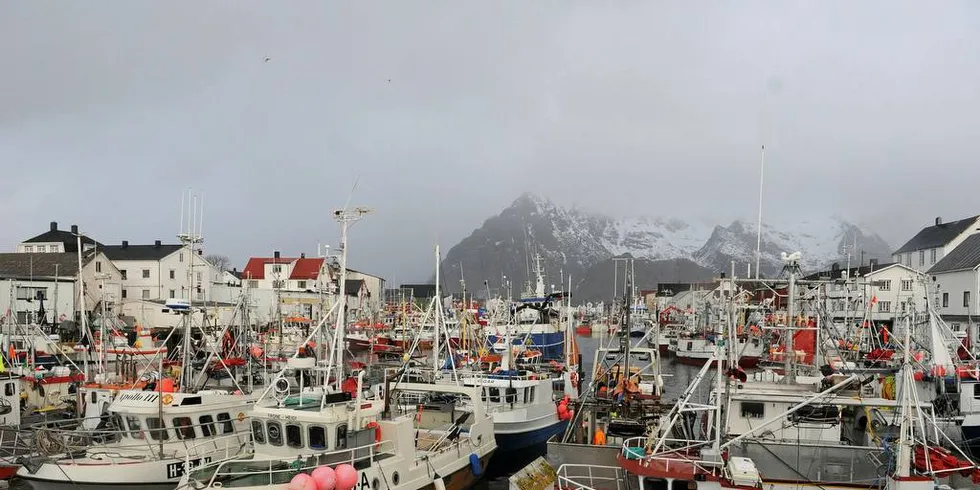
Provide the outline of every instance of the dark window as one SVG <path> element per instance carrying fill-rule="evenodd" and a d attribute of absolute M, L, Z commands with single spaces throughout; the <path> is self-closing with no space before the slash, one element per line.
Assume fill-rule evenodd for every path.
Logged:
<path fill-rule="evenodd" d="M 142 277 L 145 278 L 150 278 L 150 270 L 148 269 L 143 269 L 142 272 Z"/>
<path fill-rule="evenodd" d="M 162 419 L 155 417 L 149 417 L 147 420 L 147 426 L 152 439 L 158 441 L 164 441 L 169 439 L 169 435 Z"/>
<path fill-rule="evenodd" d="M 127 271 L 125 270 L 120 270 L 121 278 L 122 280 L 126 280 L 127 278 Z"/>
<path fill-rule="evenodd" d="M 944 292 L 942 295 L 942 307 L 948 307 L 949 305 L 949 294 Z"/>
<path fill-rule="evenodd" d="M 190 417 L 175 417 L 173 420 L 173 424 L 178 439 L 195 439 L 195 433 L 192 421 Z"/>
<path fill-rule="evenodd" d="M 976 399 L 980 399 L 980 383 L 975 383 L 974 386 L 974 398 Z"/>
<path fill-rule="evenodd" d="M 5 386 L 5 396 L 14 396 L 15 394 L 15 384 L 13 383 L 6 383 Z M 95 394 L 93 391 L 93 399 Z"/>
<path fill-rule="evenodd" d="M 301 426 L 294 424 L 288 424 L 286 427 L 286 441 L 288 446 L 292 448 L 303 448 L 302 434 L 302 430 Z"/>
<path fill-rule="evenodd" d="M 347 424 L 341 424 L 337 426 L 336 433 L 336 449 L 347 449 Z"/>
<path fill-rule="evenodd" d="M 124 289 L 122 289 L 121 292 L 121 296 L 123 299 L 127 298 L 127 291 Z"/>
<path fill-rule="evenodd" d="M 963 307 L 967 307 L 967 309 L 970 305 L 970 291 L 964 291 L 963 296 Z"/>
<path fill-rule="evenodd" d="M 326 449 L 326 436 L 325 429 L 320 426 L 310 426 L 308 430 L 308 436 L 309 446 L 311 449 L 320 450 Z"/>
<path fill-rule="evenodd" d="M 97 401 L 98 392 L 94 391 L 92 391 L 91 394 L 91 403 L 97 403 L 98 399 Z"/>
<path fill-rule="evenodd" d="M 235 432 L 235 428 L 230 416 L 228 413 L 220 413 L 216 416 L 218 421 L 222 426 L 223 434 L 229 434 Z"/>
<path fill-rule="evenodd" d="M 516 403 L 517 399 L 517 390 L 514 388 L 505 388 L 505 403 Z"/>
<path fill-rule="evenodd" d="M 267 439 L 269 444 L 277 446 L 282 446 L 282 428 L 280 422 L 271 421 L 267 421 L 267 431 L 268 435 Z"/>
<path fill-rule="evenodd" d="M 171 269 L 169 272 L 169 278 L 171 279 L 175 279 L 175 270 Z"/>
<path fill-rule="evenodd" d="M 203 415 L 199 418 L 199 422 L 201 426 L 201 430 L 203 437 L 210 437 L 217 434 L 214 427 L 213 418 L 211 415 Z"/>
<path fill-rule="evenodd" d="M 265 435 L 263 426 L 261 421 L 253 420 L 252 423 L 252 429 L 254 441 L 257 444 L 265 444 Z"/>
<path fill-rule="evenodd" d="M 499 389 L 497 388 L 491 388 L 493 387 L 487 389 L 489 394 L 488 397 L 491 402 L 499 402 L 500 400 Z"/>
<path fill-rule="evenodd" d="M 741 402 L 741 416 L 744 418 L 763 418 L 765 414 L 765 407 L 764 403 L 758 402 Z"/>

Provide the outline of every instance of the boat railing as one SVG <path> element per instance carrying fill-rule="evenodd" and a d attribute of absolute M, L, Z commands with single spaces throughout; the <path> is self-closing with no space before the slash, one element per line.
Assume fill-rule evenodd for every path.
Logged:
<path fill-rule="evenodd" d="M 652 462 L 657 462 L 663 465 L 666 471 L 672 470 L 671 466 L 687 466 L 693 468 L 696 472 L 716 474 L 723 469 L 723 462 L 702 460 L 697 456 L 689 456 L 683 453 L 693 450 L 698 450 L 706 444 L 706 442 L 682 441 L 692 443 L 680 448 L 674 447 L 665 447 L 656 453 L 647 453 L 647 437 L 641 436 L 630 438 L 625 440 L 620 451 L 622 456 L 628 459 L 642 459 L 648 465 Z"/>
<path fill-rule="evenodd" d="M 289 483 L 294 476 L 301 472 L 308 472 L 322 465 L 347 463 L 353 465 L 358 461 L 372 460 L 381 455 L 396 455 L 394 442 L 389 440 L 383 441 L 355 447 L 329 451 L 308 456 L 297 455 L 296 459 L 291 461 L 280 459 L 257 460 L 249 458 L 234 457 L 208 462 L 203 460 L 196 464 L 189 456 L 184 462 L 192 468 L 188 473 L 191 488 L 232 488 L 242 486 L 282 485 Z"/>
<path fill-rule="evenodd" d="M 33 441 L 39 456 L 69 461 L 75 464 L 78 460 L 97 458 L 143 459 L 196 458 L 226 453 L 243 451 L 247 448 L 250 434 L 247 430 L 216 435 L 227 421 L 174 427 L 170 424 L 157 428 L 122 429 L 113 424 L 95 429 L 87 429 L 80 425 L 68 428 L 53 426 L 34 426 Z M 194 437 L 176 437 L 179 432 L 194 430 Z M 198 434 L 211 434 L 204 437 Z"/>
<path fill-rule="evenodd" d="M 610 490 L 614 488 L 618 490 L 625 490 L 625 473 L 620 467 L 582 464 L 562 464 L 556 472 L 556 487 L 565 490 Z"/>

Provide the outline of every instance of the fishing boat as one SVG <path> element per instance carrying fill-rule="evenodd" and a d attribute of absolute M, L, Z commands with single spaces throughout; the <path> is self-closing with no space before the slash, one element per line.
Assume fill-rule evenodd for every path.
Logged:
<path fill-rule="evenodd" d="M 180 488 L 204 489 L 211 488 L 274 489 L 297 488 L 323 472 L 334 473 L 345 488 L 411 490 L 430 488 L 461 490 L 472 485 L 482 474 L 487 462 L 497 447 L 493 437 L 493 419 L 484 409 L 479 388 L 450 384 L 404 382 L 396 372 L 386 372 L 383 386 L 367 387 L 364 382 L 365 371 L 349 372 L 344 357 L 346 298 L 342 295 L 335 307 L 337 319 L 332 341 L 336 351 L 325 371 L 333 375 L 333 384 L 326 375 L 322 385 L 291 393 L 283 369 L 251 413 L 251 423 L 254 451 L 252 455 L 211 461 L 195 466 L 180 483 Z M 347 226 L 364 214 L 345 210 L 334 213 L 342 227 L 340 290 L 344 290 L 346 278 Z M 311 339 L 321 331 L 319 324 L 310 334 Z"/>

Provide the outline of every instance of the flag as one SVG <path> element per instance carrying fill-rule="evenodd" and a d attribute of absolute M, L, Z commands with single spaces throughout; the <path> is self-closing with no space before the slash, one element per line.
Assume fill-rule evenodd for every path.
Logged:
<path fill-rule="evenodd" d="M 873 306 L 878 303 L 878 298 L 875 296 L 874 295 L 871 299 L 871 305 Z"/>

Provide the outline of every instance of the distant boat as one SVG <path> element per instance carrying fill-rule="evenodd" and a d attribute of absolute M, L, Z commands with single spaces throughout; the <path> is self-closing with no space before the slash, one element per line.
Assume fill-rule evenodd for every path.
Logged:
<path fill-rule="evenodd" d="M 191 307 L 190 301 L 186 299 L 181 299 L 171 298 L 165 301 L 165 306 L 172 311 L 178 312 L 183 311 L 189 311 Z"/>

